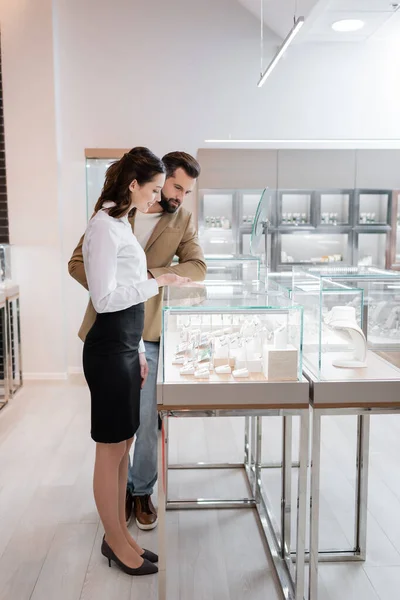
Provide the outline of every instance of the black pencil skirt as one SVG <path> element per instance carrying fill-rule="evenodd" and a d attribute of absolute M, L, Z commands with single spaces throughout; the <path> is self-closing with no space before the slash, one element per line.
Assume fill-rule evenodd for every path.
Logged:
<path fill-rule="evenodd" d="M 141 379 L 138 348 L 144 325 L 144 304 L 142 303 L 121 311 L 97 314 L 96 320 L 86 337 L 83 350 L 83 369 L 91 394 L 91 436 L 94 441 L 105 443 L 117 443 L 132 438 L 139 427 Z"/>

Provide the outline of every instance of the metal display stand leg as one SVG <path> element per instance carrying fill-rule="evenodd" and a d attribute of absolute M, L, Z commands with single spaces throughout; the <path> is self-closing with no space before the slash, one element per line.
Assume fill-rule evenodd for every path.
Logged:
<path fill-rule="evenodd" d="M 329 409 L 313 409 L 312 451 L 311 480 L 310 546 L 309 585 L 309 600 L 318 600 L 318 562 L 335 562 L 364 561 L 366 556 L 367 516 L 368 492 L 369 459 L 370 423 L 370 414 L 364 414 L 357 411 L 329 411 Z M 319 518 L 320 496 L 321 448 L 321 424 L 322 416 L 330 414 L 357 414 L 356 480 L 355 501 L 355 518 L 354 545 L 352 549 L 336 550 L 319 550 Z"/>
<path fill-rule="evenodd" d="M 355 543 L 355 551 L 362 561 L 366 559 L 367 518 L 368 492 L 369 464 L 370 421 L 370 415 L 358 415 L 357 428 L 357 468 L 356 491 L 356 502 Z"/>
<path fill-rule="evenodd" d="M 167 595 L 166 582 L 166 514 L 168 487 L 168 470 L 166 457 L 168 456 L 168 416 L 162 417 L 162 427 L 158 439 L 158 471 L 159 475 L 158 482 L 158 545 L 159 561 L 158 566 L 159 570 L 158 579 L 158 600 L 166 600 Z"/>
<path fill-rule="evenodd" d="M 159 483 L 159 551 L 160 555 L 159 570 L 159 600 L 166 600 L 166 510 L 234 508 L 256 508 L 260 526 L 269 549 L 285 600 L 303 600 L 305 581 L 305 560 L 308 450 L 309 430 L 309 408 L 296 410 L 271 409 L 262 411 L 251 410 L 252 414 L 243 414 L 244 410 L 238 410 L 194 411 L 161 411 L 162 429 L 159 445 L 159 473 L 163 473 Z M 178 417 L 245 416 L 244 437 L 244 463 L 202 463 L 169 465 L 168 456 L 168 414 Z M 230 499 L 170 499 L 168 495 L 168 468 L 175 469 L 212 469 L 237 468 L 244 469 L 251 494 L 248 498 Z M 262 416 L 283 416 L 282 498 L 280 519 L 281 533 L 262 483 Z M 300 415 L 299 470 L 297 497 L 297 531 L 296 550 L 292 558 L 290 551 L 291 537 L 291 488 L 292 466 L 292 415 Z"/>

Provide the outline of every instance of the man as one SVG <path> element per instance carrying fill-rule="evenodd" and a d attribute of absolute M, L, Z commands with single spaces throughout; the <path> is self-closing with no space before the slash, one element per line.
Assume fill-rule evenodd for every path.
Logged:
<path fill-rule="evenodd" d="M 205 279 L 206 269 L 203 253 L 199 244 L 192 214 L 181 206 L 186 196 L 191 194 L 200 173 L 200 165 L 192 156 L 183 152 L 173 152 L 162 157 L 166 170 L 166 180 L 161 192 L 161 199 L 146 214 L 136 211 L 135 215 L 129 219 L 134 233 L 144 249 L 147 257 L 148 277 L 157 277 L 164 273 L 171 272 L 199 281 Z M 162 290 L 158 295 L 147 301 L 145 307 L 145 322 L 143 334 L 149 370 L 148 377 L 141 393 L 140 426 L 137 432 L 133 462 L 129 467 L 126 500 L 126 517 L 129 522 L 133 511 L 139 528 L 145 530 L 153 529 L 157 524 L 157 514 L 150 497 L 157 478 L 157 440 L 158 428 L 156 388 L 161 320 Z M 87 284 L 82 255 L 82 237 L 68 264 L 69 274 L 87 289 Z M 90 301 L 79 334 L 83 341 L 97 316 Z M 170 266 L 175 255 L 180 259 L 178 264 Z"/>

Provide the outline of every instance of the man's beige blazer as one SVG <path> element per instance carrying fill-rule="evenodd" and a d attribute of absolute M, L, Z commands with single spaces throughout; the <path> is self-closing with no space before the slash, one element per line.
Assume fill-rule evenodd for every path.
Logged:
<path fill-rule="evenodd" d="M 197 233 L 191 213 L 181 206 L 176 213 L 172 214 L 163 213 L 149 239 L 145 248 L 148 271 L 155 277 L 168 272 L 172 272 L 182 276 L 189 277 L 196 282 L 204 280 L 206 273 L 206 266 L 203 253 L 198 241 Z M 158 342 L 160 338 L 161 326 L 162 288 L 158 295 L 151 298 L 145 303 L 145 322 L 143 336 L 144 341 Z M 87 289 L 88 287 L 84 268 L 82 250 L 83 236 L 68 263 L 69 274 L 73 277 Z M 96 313 L 90 300 L 78 335 L 83 341 L 95 321 Z M 179 264 L 170 267 L 175 254 L 179 259 Z M 134 216 L 129 219 L 134 232 Z"/>

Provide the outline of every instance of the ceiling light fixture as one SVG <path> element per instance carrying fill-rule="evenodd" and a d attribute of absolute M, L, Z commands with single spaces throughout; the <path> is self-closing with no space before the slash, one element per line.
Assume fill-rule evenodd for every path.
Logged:
<path fill-rule="evenodd" d="M 300 30 L 304 23 L 304 17 L 297 18 L 294 15 L 294 24 L 292 28 L 277 51 L 275 55 L 263 73 L 263 33 L 264 23 L 263 0 L 261 0 L 261 67 L 260 78 L 257 85 L 260 89 L 268 77 L 276 66 L 288 47 Z M 298 2 L 296 0 L 295 10 Z"/>
<path fill-rule="evenodd" d="M 337 21 L 332 24 L 332 30 L 339 32 L 352 32 L 357 31 L 363 28 L 365 24 L 365 22 L 361 20 L 357 19 L 345 19 Z"/>

